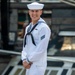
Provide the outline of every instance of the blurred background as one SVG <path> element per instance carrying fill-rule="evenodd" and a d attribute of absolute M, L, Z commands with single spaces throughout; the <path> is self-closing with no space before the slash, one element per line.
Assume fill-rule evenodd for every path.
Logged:
<path fill-rule="evenodd" d="M 47 51 L 48 59 L 48 65 L 45 75 L 75 75 L 75 0 L 0 0 L 0 75 L 25 75 L 25 70 L 23 66 L 22 67 L 21 54 L 23 42 L 24 33 L 25 27 L 29 24 L 31 20 L 29 16 L 27 6 L 25 6 L 29 3 L 36 1 L 40 3 L 44 3 L 45 5 L 44 9 L 43 10 L 43 14 L 41 16 L 47 23 L 49 26 L 51 30 L 51 39 L 50 39 Z"/>

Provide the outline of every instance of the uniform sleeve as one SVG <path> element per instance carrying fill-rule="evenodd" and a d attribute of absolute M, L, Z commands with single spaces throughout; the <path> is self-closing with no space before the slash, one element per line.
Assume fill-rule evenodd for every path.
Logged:
<path fill-rule="evenodd" d="M 21 54 L 21 59 L 23 60 L 27 59 L 27 54 L 25 48 L 23 47 Z M 27 28 L 29 27 L 26 27 L 24 38 L 25 38 L 26 32 L 27 34 Z M 24 39 L 23 40 L 23 44 L 24 45 L 24 41 Z"/>
<path fill-rule="evenodd" d="M 34 62 L 39 60 L 39 58 L 41 58 L 44 53 L 45 52 L 46 52 L 48 44 L 50 38 L 51 32 L 49 28 L 46 27 L 42 28 L 39 32 L 39 37 L 40 41 L 38 45 L 37 45 L 35 50 L 30 56 L 29 58 L 28 56 L 29 61 Z"/>
<path fill-rule="evenodd" d="M 23 60 L 27 59 L 27 54 L 25 50 L 24 51 L 24 46 L 21 54 L 21 59 Z"/>

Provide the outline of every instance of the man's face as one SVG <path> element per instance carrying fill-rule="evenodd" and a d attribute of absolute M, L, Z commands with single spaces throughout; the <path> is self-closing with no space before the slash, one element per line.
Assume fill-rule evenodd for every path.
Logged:
<path fill-rule="evenodd" d="M 29 14 L 32 20 L 33 21 L 37 21 L 40 17 L 42 13 L 42 10 L 29 10 Z"/>

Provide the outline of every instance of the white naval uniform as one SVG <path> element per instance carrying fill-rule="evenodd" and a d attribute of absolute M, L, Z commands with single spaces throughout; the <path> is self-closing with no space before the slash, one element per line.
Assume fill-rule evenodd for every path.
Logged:
<path fill-rule="evenodd" d="M 27 36 L 25 48 L 23 45 L 22 56 L 22 60 L 27 58 L 30 62 L 34 62 L 33 63 L 30 68 L 31 69 L 27 69 L 26 71 L 26 75 L 44 75 L 47 65 L 47 48 L 51 33 L 50 29 L 43 19 L 41 17 L 38 21 L 38 24 L 32 32 L 34 39 L 34 40 L 36 44 L 36 47 L 32 42 L 32 40 L 30 35 Z M 27 34 L 27 30 L 29 26 L 29 24 L 26 28 L 26 32 Z"/>

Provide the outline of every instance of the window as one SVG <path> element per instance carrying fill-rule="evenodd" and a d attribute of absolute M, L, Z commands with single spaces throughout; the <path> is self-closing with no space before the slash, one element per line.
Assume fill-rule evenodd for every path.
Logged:
<path fill-rule="evenodd" d="M 49 50 L 48 55 L 57 56 L 69 56 L 73 57 L 74 56 L 75 58 L 75 20 L 74 22 L 75 18 L 75 12 L 74 14 L 75 10 L 73 9 L 53 9 L 52 12 L 52 23 L 51 21 L 52 25 L 52 37 L 49 43 L 48 52 Z"/>

